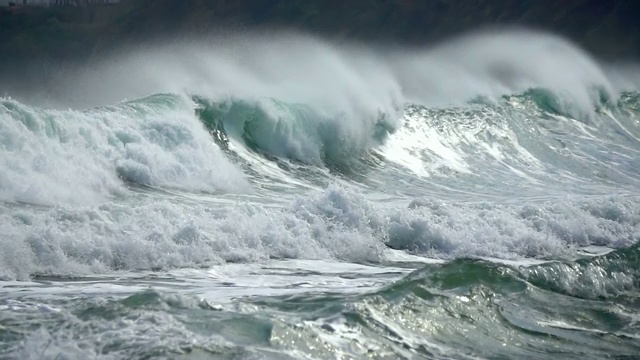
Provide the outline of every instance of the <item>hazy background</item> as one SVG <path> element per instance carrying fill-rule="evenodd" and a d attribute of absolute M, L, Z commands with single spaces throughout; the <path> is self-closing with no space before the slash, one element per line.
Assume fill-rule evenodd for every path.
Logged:
<path fill-rule="evenodd" d="M 27 100 L 37 92 L 50 93 L 57 90 L 60 79 L 90 70 L 92 65 L 107 62 L 123 49 L 135 48 L 138 54 L 150 44 L 165 43 L 183 43 L 194 40 L 212 39 L 210 48 L 223 41 L 232 41 L 240 34 L 266 34 L 283 31 L 309 34 L 339 44 L 362 44 L 379 49 L 382 54 L 391 47 L 412 47 L 425 48 L 456 35 L 479 29 L 510 27 L 521 27 L 550 32 L 569 39 L 598 59 L 610 63 L 634 61 L 640 54 L 640 0 L 576 0 L 554 1 L 520 0 L 438 0 L 429 1 L 407 0 L 159 0 L 60 1 L 28 0 L 26 5 L 7 6 L 7 0 L 0 2 L 0 95 L 7 94 Z M 536 55 L 526 61 L 536 62 Z"/>

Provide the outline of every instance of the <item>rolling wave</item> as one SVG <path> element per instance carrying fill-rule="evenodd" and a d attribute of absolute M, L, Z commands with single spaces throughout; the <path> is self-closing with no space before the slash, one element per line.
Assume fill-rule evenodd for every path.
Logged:
<path fill-rule="evenodd" d="M 190 356 L 246 358 L 453 358 L 543 358 L 554 354 L 576 359 L 636 355 L 640 349 L 638 307 L 640 268 L 640 96 L 633 68 L 601 64 L 565 40 L 533 31 L 488 32 L 456 38 L 429 49 L 387 49 L 331 44 L 308 37 L 288 35 L 234 36 L 225 41 L 183 43 L 125 51 L 89 68 L 53 75 L 54 91 L 41 100 L 34 91 L 27 100 L 0 99 L 0 357 L 51 358 Z"/>
<path fill-rule="evenodd" d="M 197 110 L 200 118 L 208 129 L 227 141 L 229 137 L 241 142 L 252 150 L 259 151 L 268 156 L 282 157 L 317 166 L 326 165 L 348 167 L 350 161 L 366 155 L 369 150 L 382 144 L 394 129 L 394 125 L 381 113 L 376 120 L 372 121 L 374 125 L 371 129 L 346 129 L 338 124 L 349 121 L 344 114 L 335 115 L 337 119 L 327 119 L 332 115 L 315 110 L 313 107 L 303 104 L 291 104 L 272 99 L 267 99 L 253 103 L 241 100 L 218 103 L 212 103 L 195 96 L 195 101 L 199 106 Z M 349 130 L 357 130 L 356 135 Z"/>
<path fill-rule="evenodd" d="M 85 110 L 58 110 L 32 106 L 11 98 L 0 99 L 0 216 L 3 223 L 1 277 L 13 279 L 45 274 L 66 275 L 107 271 L 202 266 L 224 262 L 254 262 L 272 258 L 335 259 L 356 262 L 385 263 L 391 249 L 449 260 L 464 257 L 566 259 L 580 247 L 595 245 L 622 248 L 638 242 L 637 193 L 640 169 L 636 160 L 640 154 L 639 93 L 621 91 L 603 68 L 571 44 L 545 34 L 518 32 L 485 34 L 458 39 L 426 51 L 399 51 L 375 58 L 373 49 L 347 49 L 303 37 L 282 37 L 267 46 L 254 40 L 242 40 L 265 55 L 258 59 L 243 56 L 245 48 L 237 44 L 215 51 L 189 44 L 182 48 L 181 62 L 167 49 L 153 49 L 156 72 L 142 71 L 144 55 L 124 56 L 96 69 L 88 79 L 104 79 L 100 101 L 107 101 L 115 92 L 125 97 L 146 92 L 149 85 L 155 92 L 113 105 L 91 107 Z M 521 57 L 548 50 L 533 65 L 523 66 Z M 309 55 L 292 62 L 284 55 L 284 48 Z M 92 96 L 91 86 L 74 83 L 87 99 Z M 439 75 L 443 69 L 452 78 L 442 84 Z M 459 55 L 464 49 L 471 55 L 463 60 Z"/>

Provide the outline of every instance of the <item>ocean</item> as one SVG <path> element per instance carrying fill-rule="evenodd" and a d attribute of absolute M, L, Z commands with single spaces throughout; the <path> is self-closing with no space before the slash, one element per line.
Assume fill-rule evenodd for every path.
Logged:
<path fill-rule="evenodd" d="M 388 48 L 330 42 L 298 34 L 235 34 L 224 39 L 160 44 L 125 50 L 91 66 L 55 69 L 55 87 L 34 89 L 29 97 L 5 94 L 0 99 L 0 359 L 636 359 L 640 357 L 640 71 L 635 65 L 599 61 L 564 39 L 545 33 L 509 30 L 478 33 L 448 40 L 430 48 Z"/>

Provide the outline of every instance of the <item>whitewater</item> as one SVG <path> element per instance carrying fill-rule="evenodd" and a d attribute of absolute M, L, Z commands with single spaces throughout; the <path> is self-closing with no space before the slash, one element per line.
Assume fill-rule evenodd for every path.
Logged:
<path fill-rule="evenodd" d="M 575 45 L 552 34 L 513 29 L 469 34 L 426 48 L 387 48 L 351 43 L 336 44 L 305 35 L 285 33 L 249 34 L 130 47 L 85 67 L 55 65 L 39 88 L 5 94 L 0 104 L 0 359 L 457 359 L 634 358 L 640 355 L 640 69 L 636 64 L 612 64 L 595 59 Z"/>

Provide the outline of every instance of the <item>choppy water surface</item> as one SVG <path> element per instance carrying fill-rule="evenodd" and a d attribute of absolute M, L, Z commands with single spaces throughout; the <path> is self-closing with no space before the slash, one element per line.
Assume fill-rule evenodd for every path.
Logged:
<path fill-rule="evenodd" d="M 597 62 L 572 45 L 548 35 L 522 32 L 468 36 L 430 49 L 380 54 L 372 49 L 339 47 L 303 37 L 279 37 L 268 42 L 243 38 L 236 45 L 168 47 L 127 55 L 60 81 L 60 97 L 0 100 L 0 359 L 120 359 L 131 358 L 310 359 L 633 358 L 640 353 L 640 248 L 640 101 L 631 67 L 618 68 Z"/>

